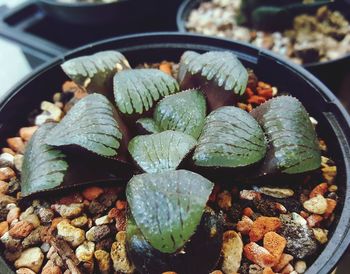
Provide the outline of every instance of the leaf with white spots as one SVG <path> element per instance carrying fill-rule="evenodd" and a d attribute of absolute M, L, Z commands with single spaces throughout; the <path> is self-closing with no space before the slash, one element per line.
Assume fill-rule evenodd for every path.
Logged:
<path fill-rule="evenodd" d="M 122 136 L 118 123 L 114 117 L 113 108 L 107 98 L 100 94 L 91 94 L 78 101 L 69 111 L 57 126 L 51 130 L 46 139 L 46 144 L 57 147 L 75 145 L 105 157 L 113 157 L 117 156 Z"/>
<path fill-rule="evenodd" d="M 111 93 L 112 91 L 113 76 L 118 72 L 131 67 L 125 57 L 119 51 L 102 51 L 92 55 L 74 58 L 63 63 L 61 66 L 64 72 L 77 84 L 85 88 L 90 93 L 94 92 L 101 93 L 106 95 Z"/>
<path fill-rule="evenodd" d="M 173 253 L 179 250 L 190 238 L 195 232 L 201 220 L 204 210 L 206 204 L 213 187 L 213 183 L 200 175 L 186 170 L 178 170 L 152 174 L 143 174 L 135 176 L 130 180 L 127 186 L 126 194 L 131 213 L 138 227 L 148 242 L 155 248 L 164 253 Z"/>
<path fill-rule="evenodd" d="M 45 144 L 45 139 L 47 135 L 55 126 L 54 124 L 44 124 L 36 131 L 28 143 L 25 152 L 23 161 L 21 177 L 21 192 L 23 196 L 27 196 L 33 193 L 39 192 L 52 189 L 61 185 L 68 168 L 68 165 L 66 161 L 66 156 L 60 151 L 55 148 Z"/>
<path fill-rule="evenodd" d="M 194 138 L 189 135 L 179 132 L 169 130 L 159 133 L 148 135 L 137 136 L 130 141 L 128 147 L 130 154 L 141 169 L 148 173 L 155 173 L 166 170 L 172 170 L 176 169 L 185 157 L 195 146 L 197 142 Z"/>
<path fill-rule="evenodd" d="M 206 118 L 204 127 L 193 156 L 194 161 L 197 166 L 214 167 L 229 167 L 233 168 L 240 167 L 244 167 L 255 163 L 261 160 L 265 156 L 266 150 L 266 144 L 264 134 L 261 128 L 251 115 L 240 108 L 226 106 L 228 107 L 222 107 L 210 113 Z"/>
<path fill-rule="evenodd" d="M 125 70 L 115 75 L 114 80 L 114 94 L 116 105 L 121 113 L 130 115 L 135 113 L 142 114 L 152 108 L 157 101 L 166 96 L 175 93 L 179 91 L 179 87 L 177 81 L 169 75 L 157 69 L 135 69 L 133 70 Z"/>

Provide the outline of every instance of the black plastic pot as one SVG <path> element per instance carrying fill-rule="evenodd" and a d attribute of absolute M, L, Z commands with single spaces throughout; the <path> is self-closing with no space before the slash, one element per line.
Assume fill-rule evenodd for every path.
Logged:
<path fill-rule="evenodd" d="M 27 119 L 30 112 L 34 109 L 39 107 L 42 100 L 49 100 L 67 78 L 61 70 L 60 65 L 64 60 L 104 50 L 117 50 L 123 53 L 133 66 L 146 62 L 157 62 L 164 60 L 178 61 L 182 53 L 186 50 L 192 50 L 200 52 L 212 50 L 229 50 L 234 52 L 246 66 L 254 69 L 259 78 L 276 86 L 283 91 L 288 91 L 302 102 L 311 115 L 319 121 L 319 135 L 326 140 L 332 158 L 336 161 L 338 168 L 337 184 L 339 188 L 339 204 L 337 208 L 335 221 L 330 230 L 330 239 L 325 248 L 308 270 L 309 274 L 320 273 L 330 273 L 346 250 L 350 241 L 350 117 L 336 98 L 321 82 L 301 67 L 289 63 L 266 51 L 257 49 L 247 45 L 225 40 L 196 35 L 172 33 L 153 33 L 148 34 L 134 35 L 103 41 L 81 48 L 55 59 L 50 63 L 37 70 L 6 94 L 0 103 L 0 145 L 4 143 L 7 137 L 14 136 L 20 127 L 27 125 Z M 1 257 L 0 260 L 0 274 L 13 273 Z"/>
<path fill-rule="evenodd" d="M 325 62 L 318 62 L 302 65 L 307 69 L 323 82 L 336 94 L 337 94 L 346 75 L 346 74 L 350 72 L 350 54 L 349 54 L 337 59 Z M 177 23 L 178 31 L 183 32 L 187 32 L 186 26 L 186 22 L 192 10 L 198 7 L 201 2 L 205 2 L 210 0 L 185 0 L 180 6 L 178 10 L 177 17 Z M 340 0 L 341 1 L 336 1 L 330 5 L 331 9 L 340 11 L 344 16 L 350 20 L 350 1 L 345 2 Z"/>
<path fill-rule="evenodd" d="M 141 19 L 147 17 L 154 15 L 153 11 L 155 10 L 157 0 L 144 1 L 142 0 L 118 0 L 108 3 L 86 3 L 82 2 L 74 3 L 67 3 L 54 0 L 39 0 L 38 3 L 49 15 L 63 22 L 80 25 L 93 26 L 100 25 L 115 24 L 115 27 L 123 28 L 127 24 L 134 22 L 141 22 Z"/>

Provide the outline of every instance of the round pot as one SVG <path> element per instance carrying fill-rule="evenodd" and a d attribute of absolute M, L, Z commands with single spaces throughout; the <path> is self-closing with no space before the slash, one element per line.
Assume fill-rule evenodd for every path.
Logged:
<path fill-rule="evenodd" d="M 133 22 L 139 22 L 141 18 L 149 17 L 151 12 L 154 9 L 156 0 L 145 1 L 139 0 L 118 0 L 108 3 L 66 3 L 55 0 L 40 0 L 38 2 L 39 6 L 43 8 L 48 15 L 59 21 L 72 24 L 79 25 L 91 26 L 113 24 L 121 24 L 120 27 L 122 27 Z"/>
<path fill-rule="evenodd" d="M 320 255 L 309 268 L 307 273 L 330 273 L 346 250 L 350 240 L 350 117 L 336 98 L 323 84 L 312 75 L 301 67 L 290 63 L 266 51 L 232 41 L 190 34 L 168 33 L 149 33 L 129 36 L 107 40 L 83 47 L 55 59 L 50 63 L 39 68 L 5 95 L 0 102 L 0 143 L 4 144 L 7 137 L 14 136 L 20 127 L 27 125 L 27 117 L 32 110 L 39 107 L 42 100 L 49 100 L 67 78 L 61 69 L 60 64 L 66 60 L 83 55 L 91 54 L 103 50 L 117 50 L 123 53 L 133 66 L 146 62 L 158 62 L 162 60 L 178 61 L 182 53 L 186 50 L 192 50 L 200 52 L 212 50 L 229 50 L 235 53 L 246 66 L 253 69 L 259 78 L 276 86 L 281 90 L 289 92 L 300 100 L 311 115 L 319 121 L 318 133 L 328 144 L 331 158 L 336 161 L 338 169 L 337 182 L 340 198 L 336 213 L 336 218 L 330 230 L 330 240 Z M 0 273 L 14 273 L 0 256 Z"/>
<path fill-rule="evenodd" d="M 337 59 L 325 62 L 317 62 L 305 64 L 303 66 L 312 73 L 318 78 L 326 84 L 335 94 L 337 94 L 345 77 L 350 71 L 350 53 Z M 209 0 L 185 0 L 180 6 L 178 10 L 176 19 L 177 23 L 178 31 L 183 32 L 187 32 L 186 25 L 187 18 L 189 17 L 191 11 L 196 8 L 200 5 L 200 3 L 208 1 Z M 335 1 L 329 8 L 341 11 L 344 16 L 350 21 L 350 0 L 346 2 L 340 1 Z"/>

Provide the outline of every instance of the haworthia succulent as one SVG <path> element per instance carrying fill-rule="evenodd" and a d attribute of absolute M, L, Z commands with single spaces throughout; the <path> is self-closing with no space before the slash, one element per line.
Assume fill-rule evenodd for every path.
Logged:
<path fill-rule="evenodd" d="M 201 91 L 197 90 L 188 90 L 172 95 L 166 97 L 159 102 L 156 107 L 154 113 L 154 120 L 157 126 L 162 130 L 171 130 L 183 132 L 192 136 L 197 139 L 199 136 L 203 127 L 206 114 L 206 101 Z"/>
<path fill-rule="evenodd" d="M 178 170 L 152 174 L 143 174 L 135 176 L 129 181 L 126 191 L 127 200 L 133 217 L 138 227 L 148 242 L 155 248 L 164 253 L 173 253 L 180 249 L 190 238 L 194 234 L 203 214 L 206 203 L 213 187 L 212 183 L 203 177 L 195 173 L 184 170 Z"/>
<path fill-rule="evenodd" d="M 137 128 L 138 127 L 142 132 L 151 133 L 157 133 L 161 131 L 157 124 L 155 122 L 152 118 L 141 118 L 136 121 Z"/>
<path fill-rule="evenodd" d="M 268 152 L 266 159 L 263 166 L 263 173 L 271 173 L 277 170 L 287 174 L 301 173 L 319 168 L 321 163 L 321 156 L 316 133 L 314 128 L 310 120 L 307 112 L 303 106 L 296 98 L 289 96 L 279 96 L 268 101 L 253 110 L 251 113 L 263 128 L 267 137 L 270 146 Z"/>
<path fill-rule="evenodd" d="M 228 51 L 211 51 L 203 54 L 198 54 L 185 52 L 181 59 L 180 67 L 181 75 L 178 77 L 183 80 L 184 78 L 198 75 L 202 76 L 207 81 L 213 82 L 219 87 L 227 91 L 231 91 L 235 94 L 244 94 L 248 80 L 248 74 L 246 69 L 234 54 Z M 184 76 L 183 70 L 187 70 L 187 76 Z"/>
<path fill-rule="evenodd" d="M 102 156 L 109 157 L 113 157 L 117 156 L 118 149 L 122 138 L 122 134 L 120 130 L 117 122 L 114 117 L 113 108 L 107 98 L 99 94 L 90 94 L 82 99 L 74 105 L 58 125 L 47 135 L 46 142 L 48 145 L 57 146 L 57 147 L 74 145 L 78 146 Z"/>
<path fill-rule="evenodd" d="M 124 56 L 120 53 L 116 51 L 102 51 L 92 55 L 78 57 L 64 62 L 61 66 L 64 72 L 77 84 L 85 88 L 90 92 L 95 92 L 104 94 L 108 94 L 112 92 L 112 81 L 114 74 L 125 69 L 129 69 L 130 65 Z"/>
<path fill-rule="evenodd" d="M 229 167 L 234 168 L 247 166 L 255 163 L 259 161 L 265 156 L 266 150 L 266 144 L 263 131 L 257 122 L 245 111 L 235 107 L 221 107 L 208 115 L 201 135 L 198 141 L 198 145 L 195 150 L 193 157 L 195 164 L 199 166 L 214 167 Z"/>
<path fill-rule="evenodd" d="M 21 180 L 21 192 L 23 196 L 27 196 L 33 193 L 49 190 L 59 186 L 62 182 L 68 168 L 68 165 L 65 160 L 66 156 L 60 151 L 52 147 L 45 144 L 45 139 L 47 135 L 55 126 L 54 124 L 44 124 L 37 130 L 27 144 L 22 167 Z"/>
<path fill-rule="evenodd" d="M 121 113 L 128 114 L 141 114 L 151 109 L 156 102 L 163 97 L 179 91 L 179 87 L 177 81 L 169 75 L 157 69 L 135 69 L 133 70 L 125 70 L 115 75 L 114 80 L 114 95 L 117 107 Z"/>
<path fill-rule="evenodd" d="M 189 135 L 179 132 L 169 130 L 159 133 L 148 135 L 137 136 L 130 141 L 128 146 L 130 154 L 138 165 L 147 173 L 154 173 L 166 170 L 175 170 L 185 157 L 195 146 L 197 142 L 194 138 Z"/>

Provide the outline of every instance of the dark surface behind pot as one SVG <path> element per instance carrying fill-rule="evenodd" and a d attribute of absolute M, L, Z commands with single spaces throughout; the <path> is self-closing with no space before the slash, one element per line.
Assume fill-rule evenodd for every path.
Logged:
<path fill-rule="evenodd" d="M 202 36 L 171 33 L 155 33 L 130 36 L 108 40 L 81 48 L 55 60 L 39 69 L 8 93 L 0 103 L 0 143 L 4 144 L 7 137 L 15 135 L 20 127 L 27 125 L 27 118 L 29 113 L 40 106 L 41 100 L 51 100 L 52 95 L 61 88 L 63 81 L 67 79 L 59 66 L 64 60 L 79 56 L 112 49 L 122 51 L 133 66 L 145 62 L 158 62 L 165 59 L 177 62 L 182 53 L 186 50 L 204 51 L 213 50 L 232 50 L 247 67 L 253 68 L 260 79 L 278 87 L 280 91 L 286 91 L 299 98 L 311 115 L 319 121 L 318 131 L 320 136 L 324 138 L 328 144 L 331 158 L 336 161 L 338 169 L 337 184 L 339 188 L 340 200 L 336 210 L 336 219 L 330 230 L 332 236 L 321 254 L 306 272 L 309 274 L 330 272 L 344 253 L 350 241 L 349 225 L 350 217 L 350 118 L 335 96 L 319 81 L 309 73 L 300 67 L 279 59 L 265 51 L 227 40 L 211 38 Z M 0 257 L 0 273 L 12 273 L 4 261 Z"/>
<path fill-rule="evenodd" d="M 334 94 L 338 94 L 343 82 L 345 81 L 345 77 L 350 74 L 350 53 L 345 56 L 331 61 L 325 62 L 312 63 L 303 65 L 304 67 L 312 73 L 318 78 L 332 90 Z M 192 10 L 198 7 L 201 2 L 210 1 L 208 0 L 185 0 L 179 7 L 176 20 L 179 33 L 180 32 L 187 32 L 186 26 L 186 22 Z M 340 1 L 336 1 L 330 5 L 330 8 L 334 10 L 339 10 L 350 22 L 350 0 L 346 3 L 341 0 Z"/>

